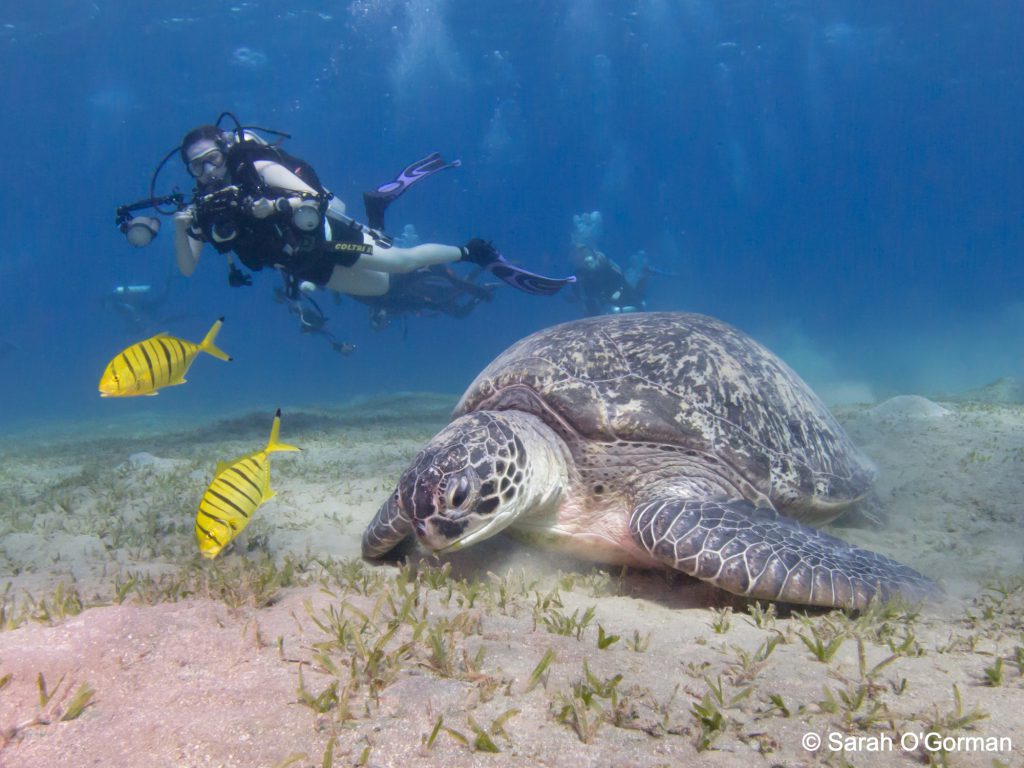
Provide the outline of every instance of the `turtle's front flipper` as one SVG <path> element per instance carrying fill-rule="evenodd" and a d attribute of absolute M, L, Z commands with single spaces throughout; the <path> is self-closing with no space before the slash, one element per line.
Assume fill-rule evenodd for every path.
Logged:
<path fill-rule="evenodd" d="M 413 535 L 413 524 L 411 519 L 399 503 L 398 493 L 394 492 L 380 508 L 374 518 L 364 532 L 362 540 L 362 556 L 367 559 L 381 559 L 401 545 L 403 541 Z"/>
<path fill-rule="evenodd" d="M 876 594 L 884 599 L 898 593 L 914 600 L 938 594 L 937 585 L 912 569 L 879 554 L 864 550 L 742 499 L 688 500 L 670 492 L 642 500 L 635 508 L 628 524 L 634 540 L 663 564 L 714 584 L 726 591 L 755 598 L 810 605 L 864 609 Z"/>

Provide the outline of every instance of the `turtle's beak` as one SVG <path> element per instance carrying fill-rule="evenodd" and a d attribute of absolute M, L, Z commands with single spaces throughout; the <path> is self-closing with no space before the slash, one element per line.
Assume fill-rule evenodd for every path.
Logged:
<path fill-rule="evenodd" d="M 436 514 L 425 520 L 416 520 L 414 524 L 417 536 L 422 544 L 438 554 L 447 554 L 461 550 L 493 536 L 505 528 L 514 520 L 514 516 L 493 518 L 489 517 L 484 522 L 475 516 L 454 521 Z"/>
<path fill-rule="evenodd" d="M 441 553 L 455 551 L 463 547 L 465 538 L 462 535 L 466 526 L 456 524 L 436 514 L 424 519 L 415 519 L 414 526 L 416 536 L 425 547 L 436 553 Z"/>
<path fill-rule="evenodd" d="M 467 545 L 461 540 L 449 544 L 438 549 L 433 550 L 435 554 L 442 555 L 448 554 L 459 551 Z"/>

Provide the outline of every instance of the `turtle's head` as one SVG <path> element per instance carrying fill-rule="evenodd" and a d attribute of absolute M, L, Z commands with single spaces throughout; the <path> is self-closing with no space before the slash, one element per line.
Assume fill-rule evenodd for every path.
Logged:
<path fill-rule="evenodd" d="M 484 411 L 469 414 L 455 420 L 433 438 L 417 456 L 401 478 L 393 500 L 411 521 L 416 535 L 423 545 L 435 551 L 454 551 L 490 537 L 514 522 L 519 516 L 547 503 L 562 488 L 556 477 L 562 477 L 561 465 L 551 461 L 556 448 L 547 444 L 551 432 L 537 417 L 513 411 L 503 412 Z"/>

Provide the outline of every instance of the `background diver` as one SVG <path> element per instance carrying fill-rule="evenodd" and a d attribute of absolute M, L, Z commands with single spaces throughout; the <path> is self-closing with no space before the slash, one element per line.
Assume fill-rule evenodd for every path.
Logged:
<path fill-rule="evenodd" d="M 572 263 L 576 272 L 577 280 L 573 287 L 573 297 L 584 305 L 585 313 L 589 316 L 642 311 L 646 310 L 646 283 L 651 270 L 646 265 L 638 269 L 631 269 L 628 276 L 616 262 L 589 244 L 576 244 L 574 248 Z"/>
<path fill-rule="evenodd" d="M 146 244 L 157 231 L 156 219 L 129 215 L 148 205 L 165 214 L 160 205 L 172 200 L 179 210 L 174 214 L 176 262 L 185 276 L 193 274 L 205 242 L 228 257 L 230 285 L 250 285 L 252 280 L 233 263 L 233 252 L 248 269 L 279 268 L 287 277 L 291 299 L 296 297 L 298 288 L 308 291 L 318 286 L 357 296 L 380 296 L 388 292 L 392 274 L 407 273 L 420 268 L 463 261 L 484 267 L 503 280 L 528 293 L 552 294 L 574 278 L 554 279 L 536 275 L 508 263 L 490 243 L 475 237 L 462 247 L 429 243 L 407 248 L 396 248 L 382 231 L 386 206 L 411 186 L 438 171 L 457 166 L 459 162 L 447 163 L 436 152 L 407 167 L 399 176 L 364 196 L 369 227 L 345 216 L 345 206 L 323 186 L 313 168 L 237 124 L 235 131 L 222 130 L 219 125 L 205 125 L 188 132 L 177 151 L 196 184 L 192 202 L 185 206 L 179 194 L 157 200 L 154 193 L 156 175 L 173 153 L 168 154 L 153 175 L 150 200 L 118 209 L 118 221 L 132 245 Z"/>
<path fill-rule="evenodd" d="M 446 265 L 434 265 L 408 273 L 392 275 L 389 292 L 381 296 L 353 297 L 369 308 L 371 327 L 377 331 L 384 330 L 399 318 L 445 315 L 457 318 L 465 317 L 482 301 L 491 302 L 496 284 L 475 282 L 482 269 L 477 269 L 464 279 Z M 355 351 L 355 344 L 338 340 L 326 325 L 328 319 L 319 304 L 310 293 L 301 290 L 294 297 L 285 287 L 274 289 L 275 302 L 287 306 L 289 313 L 298 317 L 301 333 L 325 336 L 334 350 L 345 356 Z M 403 336 L 407 335 L 409 326 L 405 326 Z M 335 293 L 336 301 L 340 301 L 340 294 Z"/>
<path fill-rule="evenodd" d="M 160 287 L 149 284 L 121 284 L 100 298 L 101 306 L 119 316 L 130 333 L 135 334 L 145 333 L 161 325 L 166 325 L 182 319 L 184 315 L 166 315 L 161 312 L 170 298 L 176 276 L 170 273 Z"/>
<path fill-rule="evenodd" d="M 446 315 L 457 318 L 464 318 L 481 302 L 488 302 L 492 300 L 495 284 L 476 282 L 483 270 L 477 269 L 466 277 L 458 276 L 448 265 L 435 265 L 408 273 L 392 276 L 391 289 L 385 295 L 373 297 L 354 297 L 369 307 L 371 327 L 375 330 L 385 330 L 397 317 Z"/>

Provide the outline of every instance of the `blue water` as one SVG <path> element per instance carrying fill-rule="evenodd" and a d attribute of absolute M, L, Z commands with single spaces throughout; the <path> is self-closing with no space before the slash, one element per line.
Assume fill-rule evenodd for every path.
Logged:
<path fill-rule="evenodd" d="M 581 308 L 561 297 L 542 299 L 504 290 L 466 320 L 416 318 L 380 333 L 370 330 L 362 304 L 326 302 L 334 333 L 357 344 L 356 354 L 342 359 L 320 339 L 300 336 L 294 318 L 271 300 L 277 277 L 264 271 L 251 288 L 229 289 L 222 258 L 207 247 L 196 276 L 173 281 L 165 330 L 198 341 L 217 315 L 228 317 L 218 343 L 236 358 L 231 365 L 201 357 L 186 386 L 137 400 L 99 400 L 95 387 L 106 360 L 139 337 L 102 300 L 118 284 L 161 284 L 173 271 L 171 226 L 145 251 L 130 248 L 113 225 L 115 206 L 145 197 L 153 168 L 188 129 L 231 109 L 244 121 L 293 133 L 287 149 L 314 164 L 326 184 L 358 214 L 360 194 L 434 148 L 464 163 L 411 191 L 388 212 L 394 230 L 413 223 L 423 239 L 458 244 L 477 234 L 492 239 L 510 257 L 542 272 L 567 273 L 573 214 L 599 209 L 606 225 L 599 248 L 620 262 L 642 247 L 656 266 L 680 275 L 652 282 L 650 308 L 695 310 L 720 316 L 769 343 L 817 387 L 852 381 L 874 395 L 952 392 L 1024 371 L 1021 349 L 1024 332 L 1024 148 L 1024 15 L 1018 2 L 831 2 L 591 1 L 359 0 L 352 2 L 181 2 L 165 4 L 44 0 L 3 6 L 0 15 L 4 184 L 0 194 L 0 428 L 105 419 L 128 412 L 165 415 L 337 402 L 359 394 L 419 389 L 458 393 L 482 365 L 513 340 L 544 325 L 578 316 Z M 176 161 L 161 175 L 159 192 L 192 186 Z"/>

